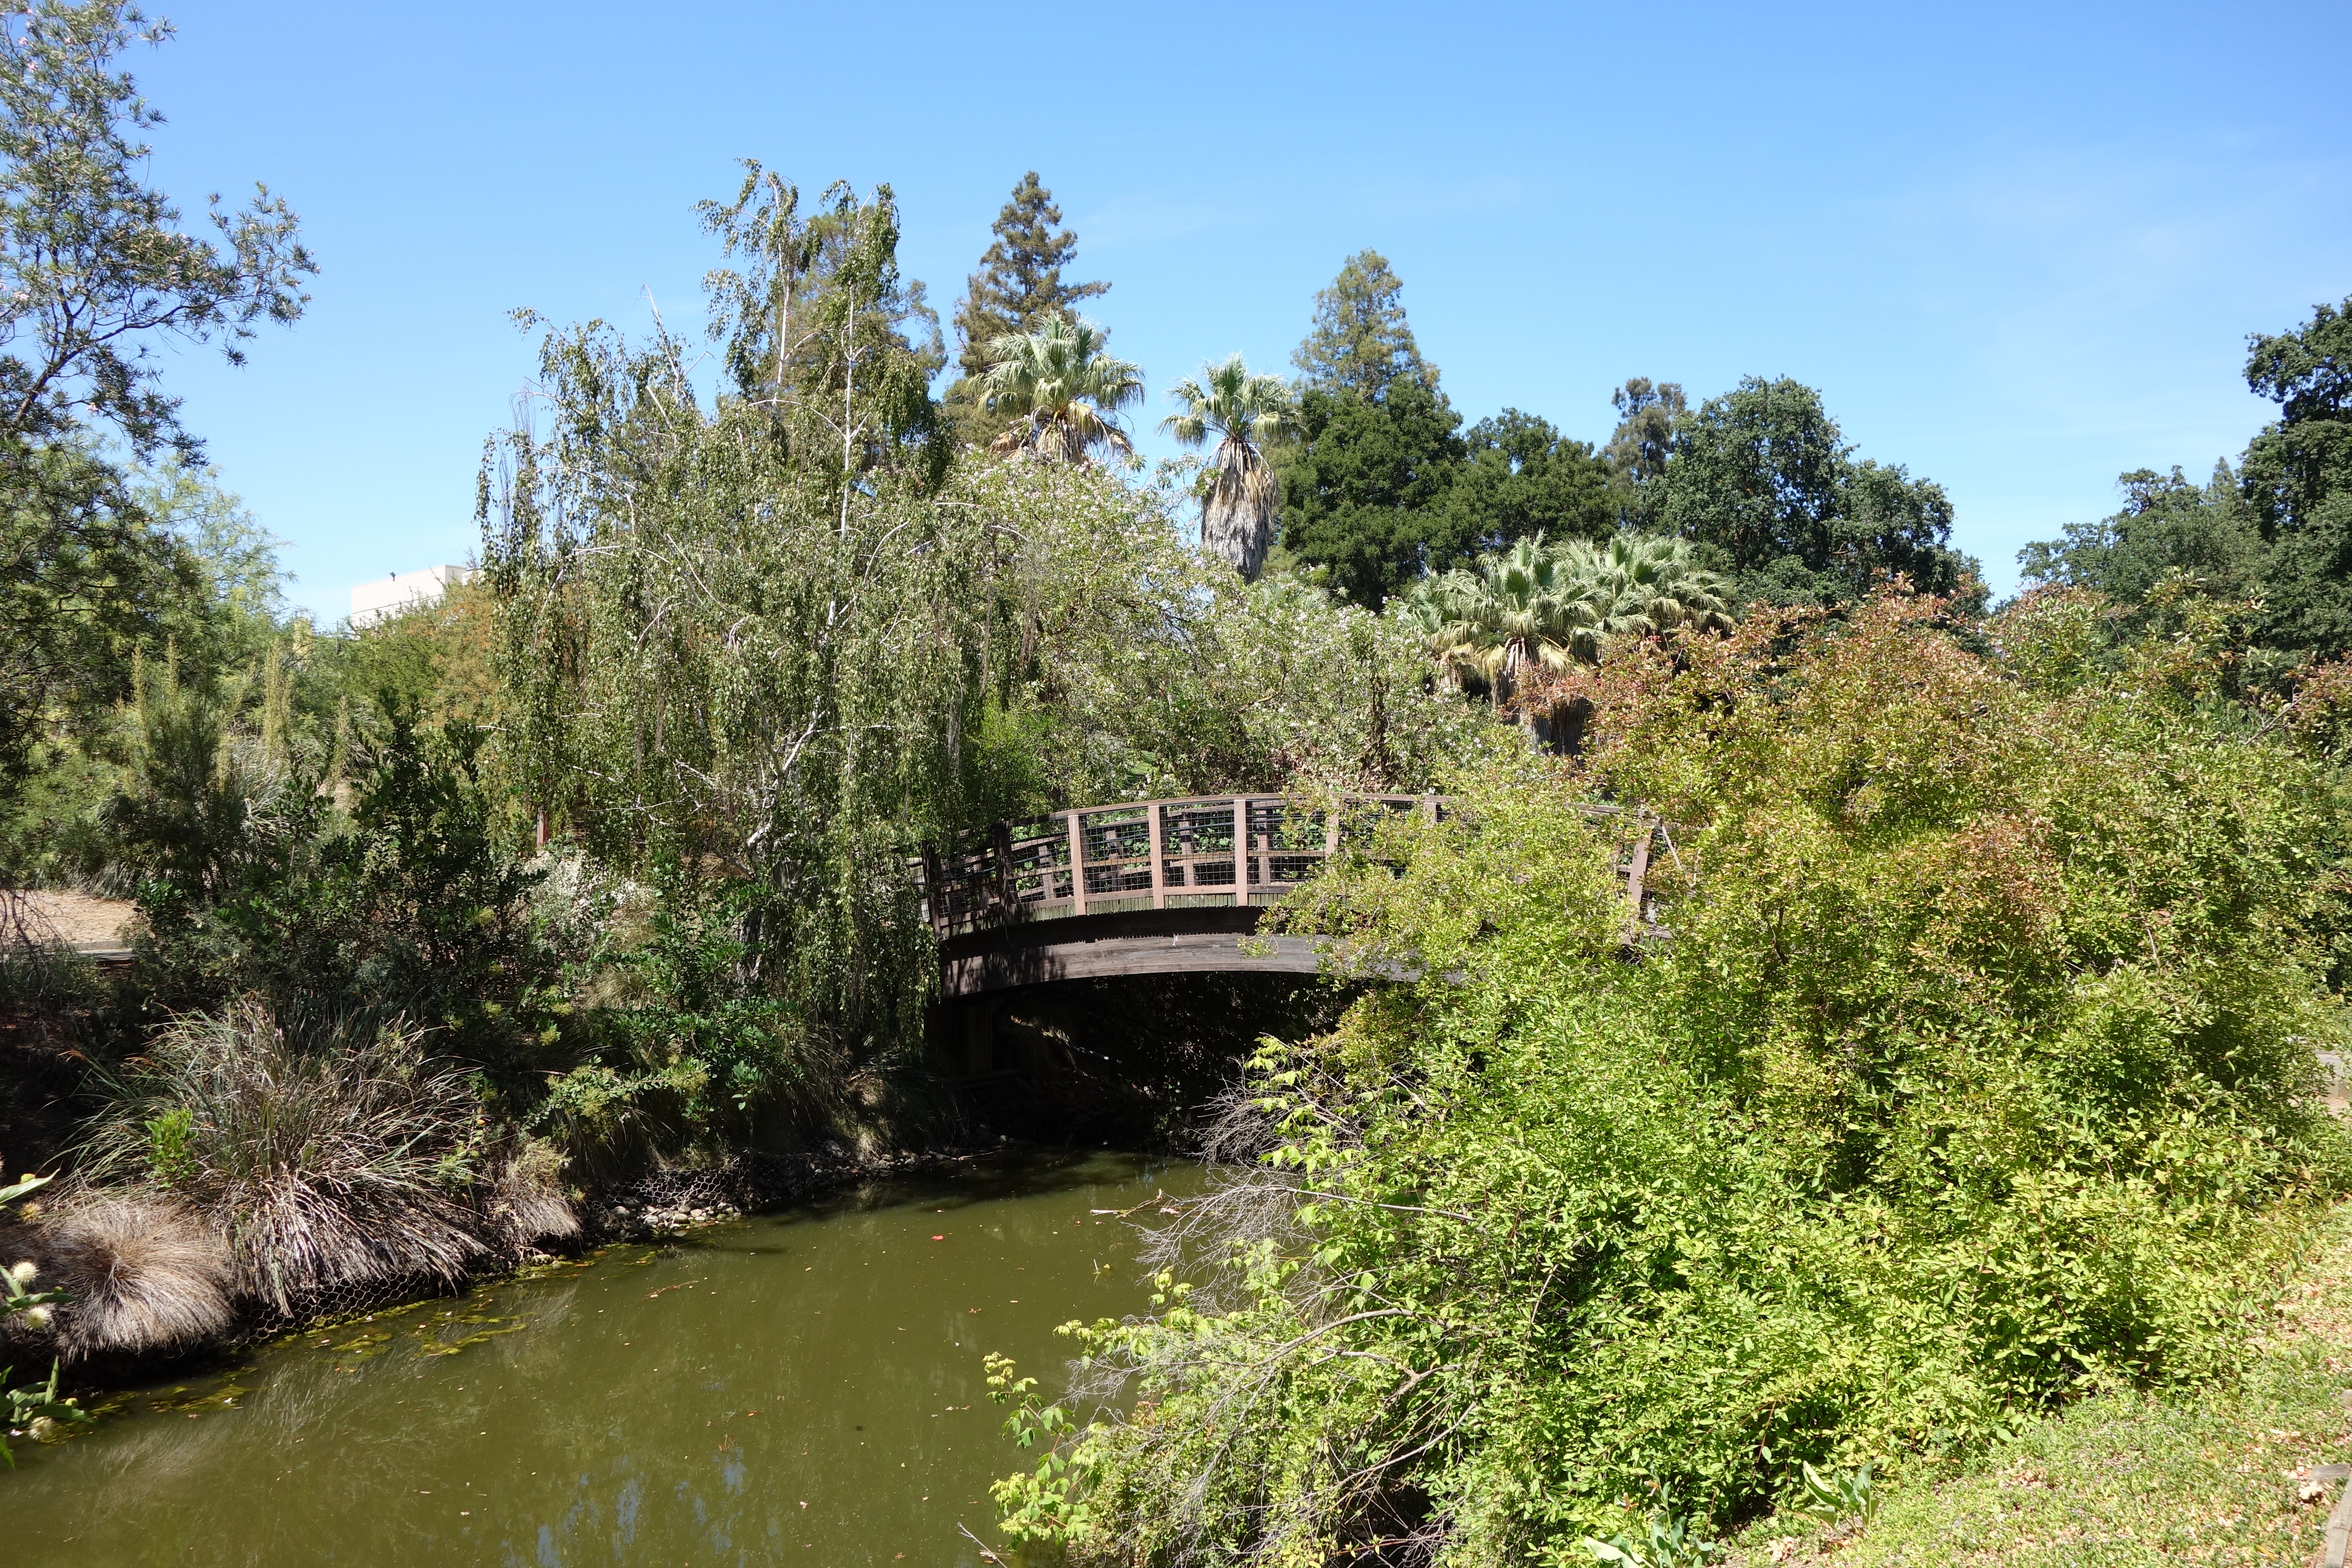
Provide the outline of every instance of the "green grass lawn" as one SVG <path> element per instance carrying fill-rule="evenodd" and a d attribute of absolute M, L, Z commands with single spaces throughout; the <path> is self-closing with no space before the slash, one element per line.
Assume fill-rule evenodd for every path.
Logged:
<path fill-rule="evenodd" d="M 2340 1482 L 2309 1483 L 2309 1466 L 2352 1461 L 2352 1204 L 2339 1210 L 2277 1303 L 2272 1326 L 2257 1338 L 2240 1378 L 2198 1391 L 2099 1395 L 2041 1421 L 1947 1480 L 1916 1474 L 1889 1486 L 1876 1517 L 1865 1529 L 1773 1518 L 1740 1533 L 1731 1557 L 1735 1564 L 1870 1568 L 1894 1564 L 2095 1565 L 2183 1562 L 2221 1564 L 2315 1563 Z"/>

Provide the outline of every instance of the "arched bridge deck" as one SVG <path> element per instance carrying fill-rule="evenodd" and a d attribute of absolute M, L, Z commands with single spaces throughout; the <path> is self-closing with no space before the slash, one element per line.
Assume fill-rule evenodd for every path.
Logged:
<path fill-rule="evenodd" d="M 1262 913 L 1316 874 L 1356 824 L 1382 810 L 1443 816 L 1448 802 L 1435 795 L 1348 796 L 1334 808 L 1302 806 L 1279 795 L 1239 795 L 1141 801 L 1084 808 L 995 826 L 987 841 L 923 859 L 927 904 L 941 952 L 941 997 L 952 1000 L 1061 980 L 1109 976 L 1214 972 L 1312 974 L 1320 967 L 1317 944 L 1302 938 L 1255 936 Z M 1648 860 L 1650 835 L 1643 831 L 1632 847 L 1627 870 L 1636 909 Z"/>

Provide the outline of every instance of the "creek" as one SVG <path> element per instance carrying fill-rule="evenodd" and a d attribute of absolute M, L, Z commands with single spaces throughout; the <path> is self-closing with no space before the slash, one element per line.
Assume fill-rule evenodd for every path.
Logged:
<path fill-rule="evenodd" d="M 1003 1351 L 1052 1390 L 1073 1350 L 1055 1324 L 1144 1310 L 1135 1229 L 1110 1214 L 1198 1189 L 1197 1166 L 1101 1154 L 983 1165 L 871 1187 L 793 1212 L 735 1221 L 659 1245 L 621 1245 L 482 1289 L 271 1342 L 225 1371 L 113 1397 L 95 1430 L 63 1443 L 17 1445 L 18 1473 L 0 1476 L 0 1532 L 10 1561 L 106 1564 L 562 1567 L 589 1564 L 980 1565 L 961 1525 L 996 1547 L 988 1482 L 1026 1463 L 986 1395 L 982 1355 Z"/>

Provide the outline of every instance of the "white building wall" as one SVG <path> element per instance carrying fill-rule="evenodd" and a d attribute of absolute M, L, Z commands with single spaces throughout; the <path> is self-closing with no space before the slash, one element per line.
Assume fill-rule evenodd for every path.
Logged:
<path fill-rule="evenodd" d="M 357 630 L 412 609 L 437 602 L 450 586 L 467 581 L 472 574 L 467 568 L 452 564 L 440 564 L 352 586 L 350 625 Z"/>

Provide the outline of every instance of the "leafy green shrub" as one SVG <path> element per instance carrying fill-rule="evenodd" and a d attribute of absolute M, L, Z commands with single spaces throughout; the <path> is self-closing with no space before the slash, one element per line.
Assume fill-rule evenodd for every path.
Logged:
<path fill-rule="evenodd" d="M 196 1173 L 194 1145 L 194 1112 L 184 1106 L 176 1106 L 147 1120 L 146 1128 L 149 1138 L 149 1172 L 155 1184 L 165 1188 L 186 1182 Z"/>
<path fill-rule="evenodd" d="M 144 689 L 131 784 L 108 807 L 116 863 L 133 873 L 145 931 L 141 944 L 142 977 L 166 1006 L 213 1009 L 243 994 L 265 995 L 284 1022 L 315 1019 L 364 1032 L 403 1018 L 437 1030 L 439 1048 L 510 1077 L 549 1042 L 555 959 L 534 928 L 530 896 L 537 875 L 509 843 L 482 755 L 482 734 L 460 721 L 429 729 L 396 700 L 352 740 L 340 792 L 328 758 L 306 763 L 258 733 L 240 712 L 241 697 L 211 695 L 164 676 Z"/>
<path fill-rule="evenodd" d="M 535 1124 L 589 1166 L 634 1163 L 714 1136 L 741 1140 L 766 1131 L 802 1134 L 828 1126 L 841 1111 L 845 1067 L 801 1020 L 796 1007 L 761 987 L 753 944 L 762 901 L 752 889 L 701 892 L 672 887 L 640 924 L 622 917 L 607 924 L 596 952 L 579 967 L 591 1005 L 579 1013 L 575 1037 L 590 1058 L 556 1081 L 533 1113 Z"/>
<path fill-rule="evenodd" d="M 1967 650 L 1927 602 L 1887 596 L 1838 625 L 1761 616 L 1728 639 L 1625 649 L 1597 678 L 1587 773 L 1499 763 L 1464 782 L 1464 809 L 1441 824 L 1402 817 L 1296 907 L 1294 927 L 1330 934 L 1343 960 L 1413 959 L 1424 979 L 1368 994 L 1327 1037 L 1263 1050 L 1251 1079 L 1272 1149 L 1186 1224 L 1215 1243 L 1195 1289 L 1167 1276 L 1155 1318 L 1086 1330 L 1089 1391 L 1132 1394 L 1131 1415 L 1094 1425 L 1064 1449 L 1085 1485 L 1042 1521 L 1086 1562 L 1294 1562 L 1366 1552 L 1577 1563 L 1588 1536 L 1646 1556 L 1683 1521 L 1673 1552 L 1804 1489 L 1804 1466 L 1904 1465 L 1981 1446 L 2032 1413 L 2097 1388 L 2200 1379 L 2231 1364 L 2260 1290 L 2352 1168 L 2344 1134 L 2315 1100 L 2315 1049 L 2344 1033 L 2322 979 L 2333 791 L 2324 768 L 2218 704 L 2196 648 L 2054 690 Z M 1639 821 L 1665 819 L 1647 875 L 1667 939 L 1628 961 L 1621 868 Z"/>

